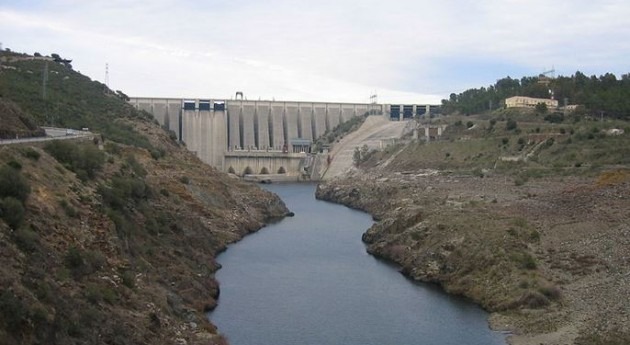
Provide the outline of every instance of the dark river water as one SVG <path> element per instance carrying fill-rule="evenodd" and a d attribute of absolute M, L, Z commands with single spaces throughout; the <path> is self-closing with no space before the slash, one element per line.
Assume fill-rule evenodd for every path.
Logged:
<path fill-rule="evenodd" d="M 295 215 L 245 238 L 232 246 L 217 259 L 223 266 L 217 274 L 221 289 L 218 307 L 210 314 L 210 318 L 233 345 L 420 345 L 505 345 L 504 335 L 488 329 L 486 312 L 469 302 L 448 295 L 433 286 L 415 283 L 401 275 L 395 267 L 367 255 L 360 235 L 373 224 L 369 215 L 338 205 L 316 200 L 314 196 L 315 185 L 305 184 L 278 184 L 265 187 L 280 196 Z"/>

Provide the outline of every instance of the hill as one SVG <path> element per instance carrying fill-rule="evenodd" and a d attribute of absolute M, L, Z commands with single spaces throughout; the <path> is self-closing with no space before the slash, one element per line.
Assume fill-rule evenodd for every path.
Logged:
<path fill-rule="evenodd" d="M 630 244 L 627 239 L 630 232 L 630 123 L 621 120 L 597 119 L 582 115 L 569 115 L 560 119 L 530 110 L 502 109 L 472 116 L 452 115 L 431 119 L 431 126 L 446 126 L 442 137 L 435 141 L 408 140 L 380 151 L 371 152 L 350 176 L 320 185 L 316 196 L 370 212 L 378 222 L 362 236 L 369 252 L 399 264 L 405 274 L 414 279 L 440 284 L 447 292 L 466 296 L 492 312 L 491 324 L 494 328 L 513 332 L 509 343 L 523 345 L 554 344 L 575 344 L 586 345 L 630 343 L 630 332 L 628 319 L 630 283 L 626 268 Z"/>
<path fill-rule="evenodd" d="M 44 130 L 37 126 L 34 119 L 28 114 L 22 111 L 20 107 L 13 102 L 0 98 L 0 139 L 11 139 L 29 137 L 45 136 Z"/>
<path fill-rule="evenodd" d="M 138 112 L 126 103 L 123 97 L 71 69 L 69 65 L 22 58 L 17 61 L 4 61 L 0 74 L 0 90 L 3 102 L 14 104 L 30 112 L 37 123 L 89 128 L 100 133 L 94 140 L 56 141 L 34 145 L 2 145 L 0 149 L 0 336 L 3 344 L 154 344 L 160 343 L 224 344 L 225 340 L 207 320 L 205 312 L 214 308 L 220 290 L 213 274 L 219 267 L 213 258 L 230 243 L 287 214 L 288 210 L 277 196 L 229 177 L 204 164 L 177 142 L 146 114 Z M 41 74 L 47 62 L 50 74 L 48 97 L 41 99 Z"/>

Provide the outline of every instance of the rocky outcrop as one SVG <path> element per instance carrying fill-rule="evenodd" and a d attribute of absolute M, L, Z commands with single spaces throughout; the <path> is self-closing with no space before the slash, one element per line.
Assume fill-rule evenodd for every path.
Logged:
<path fill-rule="evenodd" d="M 543 179 L 519 187 L 504 177 L 484 177 L 448 174 L 428 175 L 420 172 L 390 173 L 371 173 L 366 171 L 320 185 L 316 197 L 370 212 L 378 221 L 362 236 L 369 252 L 399 264 L 403 273 L 416 280 L 437 283 L 448 292 L 468 297 L 494 313 L 490 320 L 495 328 L 508 329 L 517 334 L 509 340 L 514 344 L 588 344 L 621 343 L 628 339 L 627 304 L 618 298 L 630 293 L 622 263 L 627 254 L 627 224 L 630 183 L 616 178 L 615 183 L 598 186 L 588 179 Z M 595 226 L 599 231 L 590 231 Z"/>

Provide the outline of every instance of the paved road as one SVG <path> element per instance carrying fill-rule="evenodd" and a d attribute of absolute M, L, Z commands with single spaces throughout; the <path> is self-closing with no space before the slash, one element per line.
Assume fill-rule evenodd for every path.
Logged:
<path fill-rule="evenodd" d="M 54 140 L 86 139 L 92 139 L 95 135 L 89 131 L 73 130 L 64 128 L 46 127 L 42 127 L 46 133 L 46 137 L 35 137 L 16 139 L 0 139 L 0 145 L 19 144 L 27 143 L 32 142 L 38 142 Z"/>

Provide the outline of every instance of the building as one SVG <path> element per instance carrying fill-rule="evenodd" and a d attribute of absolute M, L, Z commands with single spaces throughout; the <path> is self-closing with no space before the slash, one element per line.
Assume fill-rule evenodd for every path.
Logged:
<path fill-rule="evenodd" d="M 520 96 L 516 96 L 505 99 L 506 108 L 535 108 L 537 104 L 542 103 L 546 104 L 547 108 L 554 109 L 558 107 L 558 101 L 553 99 L 536 98 Z"/>

